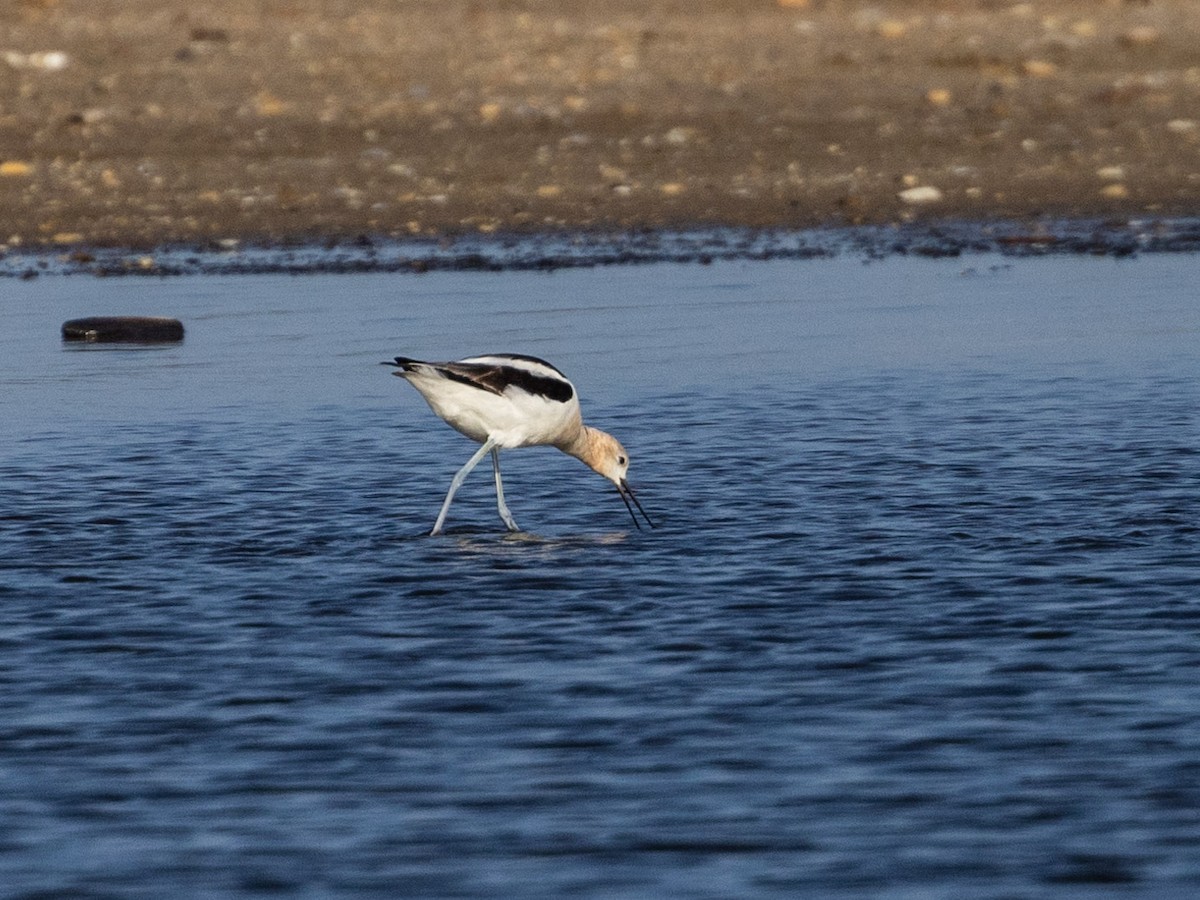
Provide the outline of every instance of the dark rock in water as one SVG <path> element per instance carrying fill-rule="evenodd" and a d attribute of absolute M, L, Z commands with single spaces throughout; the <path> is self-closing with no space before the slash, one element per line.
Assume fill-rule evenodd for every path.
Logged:
<path fill-rule="evenodd" d="M 121 342 L 144 343 L 178 342 L 184 338 L 184 329 L 180 320 L 164 317 L 144 317 L 115 316 L 111 317 L 90 317 L 66 321 L 62 327 L 63 341 L 90 342 Z"/>

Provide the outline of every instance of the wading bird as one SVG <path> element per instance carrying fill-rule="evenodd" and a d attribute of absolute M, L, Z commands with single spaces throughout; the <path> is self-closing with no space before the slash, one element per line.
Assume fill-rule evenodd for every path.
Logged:
<path fill-rule="evenodd" d="M 499 515 L 510 532 L 520 530 L 505 503 L 499 463 L 499 449 L 549 444 L 574 457 L 614 483 L 636 526 L 640 529 L 634 505 L 653 529 L 654 525 L 625 480 L 630 458 L 620 443 L 608 433 L 583 425 L 576 389 L 558 369 L 537 357 L 510 354 L 494 354 L 447 362 L 427 362 L 400 356 L 384 364 L 398 367 L 394 374 L 408 381 L 425 399 L 438 417 L 482 446 L 454 476 L 431 534 L 441 532 L 453 497 L 471 470 L 490 452 L 492 456 Z"/>

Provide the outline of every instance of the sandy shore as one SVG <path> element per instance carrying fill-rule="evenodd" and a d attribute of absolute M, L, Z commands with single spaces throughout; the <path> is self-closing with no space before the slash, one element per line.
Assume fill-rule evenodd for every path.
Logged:
<path fill-rule="evenodd" d="M 677 228 L 705 224 L 797 227 L 916 220 L 1174 216 L 1200 213 L 1200 6 L 1189 0 L 1091 0 L 1087 2 L 754 0 L 585 2 L 581 0 L 257 0 L 15 0 L 0 7 L 0 244 L 151 248 L 167 243 L 290 242 L 364 234 L 389 236 L 595 229 Z"/>

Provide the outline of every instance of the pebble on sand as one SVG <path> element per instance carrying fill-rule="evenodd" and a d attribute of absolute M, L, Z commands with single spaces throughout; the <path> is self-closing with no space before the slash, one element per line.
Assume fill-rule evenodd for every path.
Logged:
<path fill-rule="evenodd" d="M 280 98 L 269 91 L 263 89 L 253 99 L 253 109 L 258 116 L 266 118 L 279 116 L 288 109 L 288 104 Z"/>
<path fill-rule="evenodd" d="M 676 146 L 682 146 L 687 144 L 695 138 L 697 132 L 695 128 L 681 126 L 677 126 L 664 133 L 663 140 L 667 143 Z"/>
<path fill-rule="evenodd" d="M 40 69 L 46 71 L 59 71 L 66 68 L 70 63 L 70 58 L 67 53 L 60 51 L 34 52 L 28 54 L 17 51 L 5 51 L 2 55 L 3 60 L 13 69 Z"/>
<path fill-rule="evenodd" d="M 1159 30 L 1151 26 L 1134 26 L 1123 33 L 1118 37 L 1118 43 L 1125 48 L 1143 48 L 1157 43 L 1162 38 Z"/>
<path fill-rule="evenodd" d="M 26 176 L 32 173 L 32 166 L 28 163 L 22 161 L 12 160 L 8 160 L 0 163 L 0 177 L 15 177 Z"/>
<path fill-rule="evenodd" d="M 937 203 L 943 199 L 943 192 L 936 187 L 929 185 L 924 185 L 909 188 L 899 192 L 898 197 L 905 203 L 917 205 Z"/>
<path fill-rule="evenodd" d="M 1031 59 L 1024 62 L 1022 66 L 1023 72 L 1029 77 L 1042 79 L 1046 78 L 1050 78 L 1056 75 L 1058 71 L 1057 65 L 1049 61 L 1036 59 Z"/>

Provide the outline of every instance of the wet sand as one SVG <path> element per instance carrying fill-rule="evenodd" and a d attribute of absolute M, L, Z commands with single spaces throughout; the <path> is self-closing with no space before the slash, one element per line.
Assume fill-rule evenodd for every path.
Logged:
<path fill-rule="evenodd" d="M 964 2 L 789 0 L 487 2 L 376 0 L 209 0 L 200 4 L 151 0 L 15 0 L 0 7 L 0 242 L 9 248 L 275 245 L 367 235 L 378 238 L 524 232 L 677 230 L 707 225 L 795 228 L 846 224 L 1188 216 L 1200 211 L 1200 9 L 1189 0 L 1058 2 Z"/>

